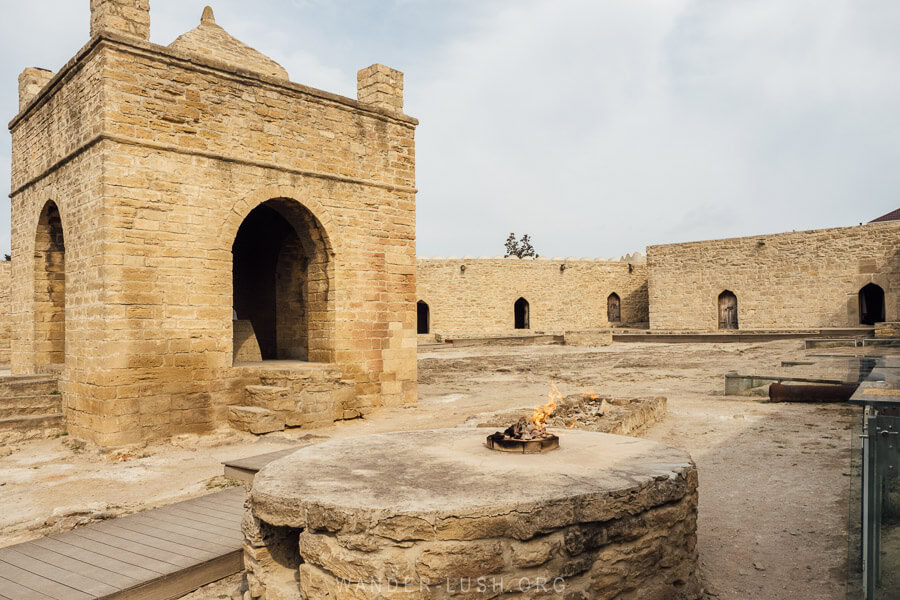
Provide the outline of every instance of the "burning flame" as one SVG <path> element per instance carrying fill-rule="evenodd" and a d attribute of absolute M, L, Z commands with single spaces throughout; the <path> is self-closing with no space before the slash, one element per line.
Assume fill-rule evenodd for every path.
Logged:
<path fill-rule="evenodd" d="M 535 408 L 530 420 L 534 427 L 540 430 L 545 430 L 548 419 L 553 414 L 563 397 L 556 384 L 551 382 L 552 389 L 548 394 L 548 400 L 547 404 Z"/>

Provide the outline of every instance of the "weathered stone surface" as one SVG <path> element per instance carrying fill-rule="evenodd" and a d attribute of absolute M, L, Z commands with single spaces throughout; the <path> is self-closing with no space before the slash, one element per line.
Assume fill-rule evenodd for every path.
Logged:
<path fill-rule="evenodd" d="M 611 342 L 611 332 L 588 332 L 580 335 L 579 330 L 598 330 L 620 325 L 645 323 L 648 319 L 647 266 L 641 262 L 591 260 L 471 259 L 447 259 L 418 257 L 416 265 L 418 299 L 429 305 L 430 333 L 446 337 L 481 335 L 505 335 L 541 332 L 565 333 L 567 342 L 580 345 L 604 345 Z M 515 329 L 514 304 L 521 297 L 529 302 L 529 329 Z M 610 323 L 606 300 L 614 293 L 621 298 L 621 322 Z M 566 269 L 561 272 L 560 265 L 565 263 Z"/>
<path fill-rule="evenodd" d="M 360 526 L 371 529 L 389 519 L 405 516 L 435 524 L 442 519 L 500 517 L 513 512 L 517 521 L 531 522 L 535 513 L 546 522 L 554 521 L 560 524 L 591 507 L 592 520 L 603 520 L 605 510 L 613 518 L 626 502 L 634 510 L 644 510 L 671 496 L 681 497 L 689 491 L 693 466 L 687 453 L 635 438 L 563 430 L 560 450 L 540 455 L 516 456 L 489 450 L 484 446 L 485 430 L 442 430 L 366 436 L 363 450 L 358 439 L 332 441 L 301 449 L 297 453 L 266 466 L 256 477 L 250 500 L 257 515 L 268 523 L 305 527 L 305 522 L 292 522 L 285 514 L 323 515 L 320 523 L 335 531 Z M 566 489 L 562 497 L 554 497 L 555 488 Z M 423 536 L 428 532 L 421 527 L 415 534 Z M 629 492 L 638 498 L 622 500 Z M 512 477 L 519 485 L 506 484 Z M 532 529 L 536 524 L 515 527 Z"/>
<path fill-rule="evenodd" d="M 490 575 L 501 572 L 505 566 L 505 560 L 503 554 L 503 545 L 497 541 L 473 541 L 471 542 L 442 542 L 426 545 L 416 561 L 415 568 L 418 579 L 433 583 L 475 576 Z"/>
<path fill-rule="evenodd" d="M 876 323 L 875 328 L 875 338 L 900 338 L 900 321 L 892 321 L 890 322 Z"/>
<path fill-rule="evenodd" d="M 233 406 L 228 406 L 228 412 L 229 422 L 235 428 L 242 431 L 246 431 L 255 434 L 262 434 L 276 431 L 280 431 L 284 429 L 284 422 L 276 415 L 269 410 L 257 407 Z"/>
<path fill-rule="evenodd" d="M 262 357 L 258 341 L 251 322 L 248 320 L 233 320 L 233 352 L 234 362 L 254 362 L 261 361 Z"/>
<path fill-rule="evenodd" d="M 637 588 L 647 600 L 697 597 L 699 590 L 696 568 L 697 470 L 684 452 L 639 439 L 576 431 L 561 432 L 561 449 L 542 455 L 516 455 L 490 451 L 484 445 L 485 431 L 459 429 L 369 436 L 311 446 L 264 468 L 256 477 L 249 504 L 264 523 L 303 528 L 298 551 L 300 584 L 305 598 L 539 598 L 614 598 Z M 272 578 L 253 567 L 265 591 L 284 586 L 293 591 L 298 584 Z"/>
<path fill-rule="evenodd" d="M 179 37 L 170 45 L 172 49 L 222 62 L 226 65 L 272 77 L 285 80 L 289 78 L 287 71 L 280 65 L 256 50 L 242 43 L 216 24 L 212 9 L 206 6 L 199 27 Z"/>
<path fill-rule="evenodd" d="M 311 563 L 327 571 L 342 580 L 354 582 L 373 582 L 391 580 L 415 580 L 416 571 L 406 548 L 399 546 L 387 546 L 374 552 L 363 552 L 342 547 L 333 537 L 306 531 L 300 534 L 300 554 L 305 562 Z"/>
<path fill-rule="evenodd" d="M 663 420 L 667 413 L 667 399 L 663 397 L 624 398 L 579 394 L 574 394 L 563 399 L 548 422 L 549 427 L 568 428 L 619 435 L 637 435 L 647 428 Z M 515 423 L 522 417 L 531 416 L 534 407 L 524 407 L 520 409 L 472 416 L 467 422 L 481 428 L 505 428 L 510 423 Z"/>
<path fill-rule="evenodd" d="M 592 347 L 607 346 L 613 343 L 613 330 L 583 330 L 581 331 L 566 331 L 564 340 L 566 345 Z"/>
<path fill-rule="evenodd" d="M 896 241 L 900 235 L 900 221 L 872 223 L 855 227 L 826 229 L 648 247 L 650 323 L 653 330 L 717 330 L 718 324 L 717 296 L 727 289 L 737 296 L 738 321 L 740 329 L 797 329 L 860 326 L 859 292 L 866 284 L 875 283 L 885 292 L 886 321 L 900 321 L 900 263 L 896 250 Z"/>
<path fill-rule="evenodd" d="M 272 411 L 290 410 L 294 408 L 293 404 L 290 398 L 290 389 L 286 387 L 256 385 L 246 386 L 247 398 L 246 406 L 265 408 Z"/>
<path fill-rule="evenodd" d="M 69 433 L 105 445 L 137 443 L 177 434 L 209 432 L 228 421 L 228 406 L 242 404 L 246 385 L 278 385 L 299 393 L 292 375 L 279 373 L 274 383 L 263 381 L 271 372 L 301 371 L 326 389 L 289 411 L 292 426 L 314 427 L 364 415 L 384 406 L 412 406 L 416 402 L 415 259 L 415 120 L 396 109 L 402 94 L 399 76 L 381 69 L 370 90 L 365 75 L 362 101 L 291 83 L 279 66 L 225 34 L 208 11 L 199 27 L 169 48 L 149 42 L 149 0 L 91 0 L 93 40 L 56 74 L 29 70 L 22 75 L 22 109 L 12 122 L 12 257 L 8 305 L 13 339 L 9 361 L 15 375 L 58 370 Z M 271 216 L 283 229 L 257 226 L 274 245 L 262 265 L 234 250 L 256 246 L 237 243 L 241 228 L 259 214 Z M 263 363 L 247 366 L 235 360 L 232 321 L 252 320 Z M 268 285 L 254 285 L 253 275 L 277 273 L 273 312 L 238 302 L 242 298 L 272 291 Z M 273 327 L 258 311 L 275 315 Z"/>

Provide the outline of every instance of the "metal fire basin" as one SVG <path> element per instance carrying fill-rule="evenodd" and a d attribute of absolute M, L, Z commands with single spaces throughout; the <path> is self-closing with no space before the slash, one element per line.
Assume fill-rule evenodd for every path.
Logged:
<path fill-rule="evenodd" d="M 486 446 L 493 450 L 512 453 L 533 454 L 538 454 L 558 449 L 560 446 L 558 436 L 552 434 L 543 438 L 532 440 L 525 440 L 507 437 L 500 432 L 497 432 L 487 437 Z"/>

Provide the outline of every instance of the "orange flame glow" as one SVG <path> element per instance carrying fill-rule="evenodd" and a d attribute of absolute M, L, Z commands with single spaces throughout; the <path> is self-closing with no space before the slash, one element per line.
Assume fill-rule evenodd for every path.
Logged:
<path fill-rule="evenodd" d="M 547 421 L 557 408 L 558 404 L 563 398 L 561 393 L 555 383 L 551 383 L 552 388 L 548 395 L 548 402 L 543 406 L 535 408 L 530 421 L 535 427 L 541 430 L 545 430 Z"/>

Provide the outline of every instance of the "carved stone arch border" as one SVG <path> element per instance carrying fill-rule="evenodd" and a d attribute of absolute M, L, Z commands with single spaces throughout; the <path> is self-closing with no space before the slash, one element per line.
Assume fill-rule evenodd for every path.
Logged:
<path fill-rule="evenodd" d="M 314 226 L 318 228 L 327 261 L 328 278 L 326 284 L 328 288 L 325 312 L 331 313 L 335 311 L 336 292 L 339 282 L 336 259 L 340 254 L 341 246 L 334 217 L 319 201 L 311 197 L 307 188 L 287 185 L 270 185 L 255 190 L 243 198 L 234 203 L 218 233 L 217 248 L 230 254 L 241 226 L 250 213 L 258 207 L 272 200 L 283 200 L 295 203 L 311 215 Z M 316 340 L 319 345 L 315 346 L 310 342 L 308 360 L 312 362 L 334 362 L 336 348 L 334 330 L 336 323 L 334 317 L 318 325 L 325 331 L 324 335 L 309 337 Z M 303 244 L 303 233 L 296 220 L 298 214 L 284 214 L 277 206 L 273 206 L 297 231 Z"/>
<path fill-rule="evenodd" d="M 885 321 L 900 321 L 900 315 L 897 311 L 898 299 L 897 294 L 890 285 L 892 274 L 878 273 L 857 274 L 852 280 L 854 287 L 847 292 L 846 311 L 849 326 L 860 326 L 859 295 L 860 290 L 871 282 L 879 286 L 884 290 L 885 311 Z"/>
<path fill-rule="evenodd" d="M 33 238 L 37 233 L 37 229 L 39 225 L 41 217 L 48 204 L 52 202 L 56 206 L 60 216 L 60 220 L 63 231 L 64 239 L 66 236 L 67 229 L 66 225 L 68 218 L 63 204 L 55 197 L 44 197 L 40 202 L 36 204 L 36 210 L 31 214 L 32 222 L 31 233 Z"/>
<path fill-rule="evenodd" d="M 67 322 L 66 315 L 67 307 L 65 281 L 69 268 L 65 260 L 72 242 L 71 233 L 67 228 L 68 218 L 64 206 L 57 197 L 47 193 L 32 205 L 25 256 L 19 257 L 17 269 L 28 274 L 29 286 L 26 293 L 31 309 L 31 324 L 26 326 L 30 332 L 31 344 L 31 372 L 42 372 L 51 366 L 66 364 L 66 341 L 65 330 Z M 51 202 L 55 210 L 61 239 L 61 247 L 54 247 L 54 225 L 49 219 Z M 58 278 L 48 274 L 61 272 L 63 276 L 61 298 Z M 62 258 L 62 266 L 51 256 L 58 253 Z M 55 317 L 61 313 L 61 321 Z"/>
<path fill-rule="evenodd" d="M 267 201 L 281 198 L 295 201 L 309 211 L 322 228 L 328 253 L 332 258 L 339 253 L 339 239 L 335 234 L 336 227 L 333 217 L 319 201 L 310 197 L 307 190 L 295 186 L 281 185 L 271 185 L 256 190 L 245 197 L 235 202 L 220 229 L 218 239 L 220 248 L 230 251 L 239 229 L 250 212 Z"/>

